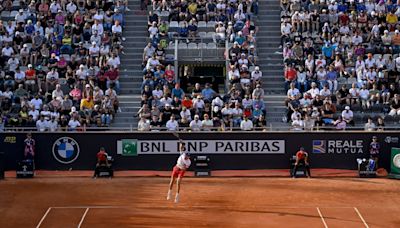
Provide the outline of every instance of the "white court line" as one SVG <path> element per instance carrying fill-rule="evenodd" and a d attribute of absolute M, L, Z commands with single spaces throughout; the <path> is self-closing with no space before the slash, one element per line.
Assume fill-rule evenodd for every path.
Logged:
<path fill-rule="evenodd" d="M 86 208 L 86 209 L 79 223 L 77 228 L 80 228 L 83 223 L 84 220 L 89 210 L 89 208 Z"/>
<path fill-rule="evenodd" d="M 46 217 L 49 213 L 52 208 L 53 207 L 49 207 L 41 219 L 36 227 L 37 228 L 39 228 L 45 219 Z"/>
<path fill-rule="evenodd" d="M 369 227 L 365 220 L 359 211 L 355 206 L 354 209 L 364 224 L 366 228 L 370 228 Z"/>
<path fill-rule="evenodd" d="M 316 207 L 316 208 L 321 219 L 323 223 L 325 228 L 328 228 L 327 223 L 326 223 L 324 218 L 319 208 L 320 207 Z"/>
<path fill-rule="evenodd" d="M 157 206 L 132 205 L 128 206 L 129 205 L 111 206 L 103 206 L 95 205 L 91 206 L 87 205 L 88 206 L 60 206 L 52 207 L 52 209 L 84 209 L 88 208 L 93 209 L 109 209 L 130 208 L 141 208 L 145 209 L 158 208 L 171 208 L 171 206 L 165 206 L 161 205 Z M 267 205 L 265 206 L 246 206 L 246 208 L 271 209 L 313 209 L 317 207 L 317 206 L 278 206 Z M 190 205 L 191 208 L 206 209 L 216 209 L 221 208 L 221 206 L 213 205 Z M 328 207 L 318 207 L 321 208 L 328 208 L 347 209 L 351 209 L 354 207 L 338 206 L 332 206 Z M 189 205 L 174 205 L 173 208 L 180 207 L 189 207 Z M 229 207 L 223 206 L 224 209 L 236 209 L 239 207 Z"/>
<path fill-rule="evenodd" d="M 54 209 L 88 209 L 86 208 L 94 209 L 98 208 L 99 209 L 113 209 L 124 208 L 133 207 L 131 206 L 99 206 L 93 205 L 95 206 L 61 206 L 51 207 Z"/>

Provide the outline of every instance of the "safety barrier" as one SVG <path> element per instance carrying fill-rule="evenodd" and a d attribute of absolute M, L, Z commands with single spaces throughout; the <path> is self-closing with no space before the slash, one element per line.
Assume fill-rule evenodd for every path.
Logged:
<path fill-rule="evenodd" d="M 178 156 L 177 148 L 179 140 L 177 136 L 187 143 L 187 151 L 193 154 L 209 155 L 213 170 L 232 169 L 236 170 L 247 169 L 280 169 L 289 167 L 289 158 L 302 146 L 309 152 L 312 168 L 321 168 L 357 169 L 356 158 L 369 158 L 369 147 L 373 135 L 377 136 L 381 147 L 379 167 L 390 168 L 390 151 L 392 147 L 399 147 L 399 132 L 311 132 L 307 133 L 301 132 L 235 132 L 201 132 L 197 133 L 179 132 L 179 135 L 168 132 L 109 132 L 105 133 L 93 132 L 59 132 L 57 133 L 32 133 L 33 137 L 36 141 L 36 148 L 35 161 L 37 169 L 54 170 L 66 170 L 70 169 L 89 170 L 95 167 L 97 153 L 100 147 L 104 147 L 109 154 L 114 157 L 114 169 L 119 170 L 169 170 L 174 164 Z M 0 148 L 4 153 L 6 170 L 16 169 L 16 162 L 23 159 L 25 132 L 5 132 L 0 134 Z"/>

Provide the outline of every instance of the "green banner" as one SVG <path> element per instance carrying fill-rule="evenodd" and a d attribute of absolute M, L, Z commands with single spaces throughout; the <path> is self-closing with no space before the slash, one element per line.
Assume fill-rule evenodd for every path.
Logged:
<path fill-rule="evenodd" d="M 121 140 L 122 144 L 122 153 L 120 153 L 124 156 L 137 156 L 137 140 L 133 139 L 123 139 Z"/>
<path fill-rule="evenodd" d="M 391 174 L 400 174 L 400 148 L 392 148 L 391 151 Z"/>

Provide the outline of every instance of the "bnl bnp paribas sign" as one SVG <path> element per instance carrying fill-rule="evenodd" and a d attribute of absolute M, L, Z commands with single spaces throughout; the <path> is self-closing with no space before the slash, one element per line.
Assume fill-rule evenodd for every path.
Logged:
<path fill-rule="evenodd" d="M 285 154 L 285 140 L 192 140 L 188 141 L 182 140 L 185 144 L 185 152 L 194 153 L 224 154 Z M 146 154 L 175 154 L 179 153 L 179 141 L 175 140 L 153 140 L 151 141 L 131 139 L 123 139 L 117 141 L 117 153 L 122 155 L 131 156 Z"/>

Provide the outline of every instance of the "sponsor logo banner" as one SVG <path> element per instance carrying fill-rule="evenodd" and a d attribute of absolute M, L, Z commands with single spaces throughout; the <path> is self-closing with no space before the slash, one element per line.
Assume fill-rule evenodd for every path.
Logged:
<path fill-rule="evenodd" d="M 222 154 L 285 154 L 285 140 L 245 140 L 241 141 L 231 140 L 194 140 L 186 141 L 184 140 L 186 152 L 198 154 L 199 153 Z M 179 148 L 179 141 L 171 140 L 155 141 L 143 141 L 131 139 L 124 139 L 117 141 L 117 153 L 123 155 L 128 155 L 132 156 L 142 154 L 175 154 L 179 153 L 178 146 Z M 128 142 L 131 144 L 127 150 Z"/>
<path fill-rule="evenodd" d="M 74 162 L 79 156 L 80 151 L 79 144 L 73 138 L 67 137 L 61 137 L 54 142 L 52 149 L 53 157 L 59 162 L 63 164 L 69 164 Z"/>
<path fill-rule="evenodd" d="M 6 143 L 15 144 L 16 142 L 16 136 L 7 136 L 5 137 L 3 142 Z"/>
<path fill-rule="evenodd" d="M 312 153 L 326 153 L 326 141 L 324 140 L 313 140 L 313 146 Z"/>
<path fill-rule="evenodd" d="M 135 139 L 124 139 L 122 140 L 118 140 L 117 143 L 117 154 L 120 154 L 124 156 L 137 156 L 137 140 Z"/>
<path fill-rule="evenodd" d="M 392 143 L 398 143 L 399 141 L 399 137 L 397 137 L 387 136 L 384 141 L 389 144 Z"/>
<path fill-rule="evenodd" d="M 363 140 L 313 140 L 312 143 L 312 152 L 316 154 L 322 154 L 326 153 L 331 154 L 360 154 L 364 153 L 363 150 Z"/>

